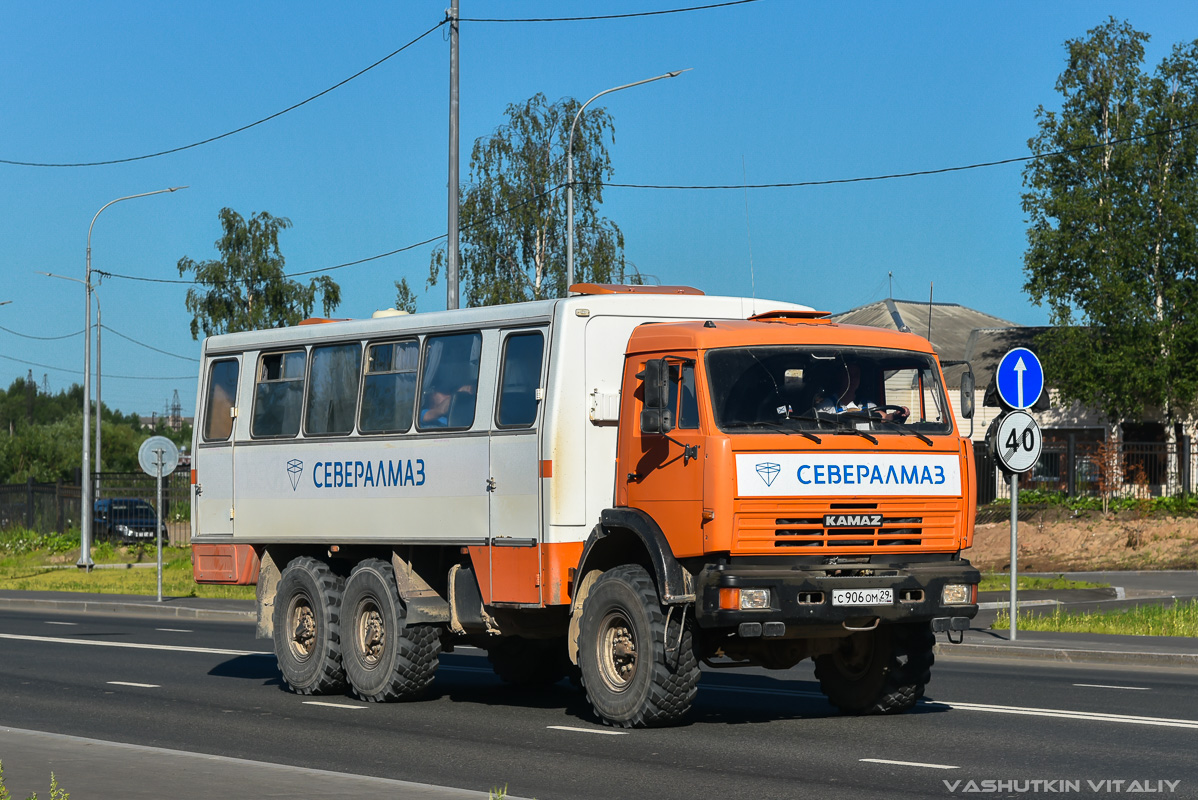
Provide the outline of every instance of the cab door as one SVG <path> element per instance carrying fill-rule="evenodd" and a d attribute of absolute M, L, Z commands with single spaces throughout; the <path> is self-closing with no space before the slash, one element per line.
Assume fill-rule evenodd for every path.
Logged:
<path fill-rule="evenodd" d="M 706 438 L 701 434 L 697 396 L 695 352 L 669 353 L 669 406 L 674 412 L 674 428 L 668 436 L 640 433 L 639 417 L 644 397 L 642 382 L 636 376 L 644 366 L 630 363 L 627 368 L 625 392 L 635 393 L 636 416 L 621 435 L 621 465 L 630 468 L 621 470 L 617 478 L 625 482 L 627 506 L 641 509 L 655 520 L 679 557 L 702 554 L 702 504 Z"/>
<path fill-rule="evenodd" d="M 192 501 L 194 534 L 205 536 L 234 536 L 234 477 L 233 470 L 234 437 L 240 369 L 240 357 L 213 359 L 209 365 L 196 451 L 193 455 L 193 492 Z"/>
<path fill-rule="evenodd" d="M 541 520 L 539 440 L 546 333 L 538 328 L 504 331 L 500 343 L 496 399 L 490 438 L 489 522 L 489 568 L 487 576 L 479 581 L 485 602 L 541 604 Z"/>

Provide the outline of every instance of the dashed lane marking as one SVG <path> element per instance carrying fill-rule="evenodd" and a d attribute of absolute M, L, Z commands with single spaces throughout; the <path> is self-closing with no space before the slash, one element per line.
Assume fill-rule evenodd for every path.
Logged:
<path fill-rule="evenodd" d="M 1142 691 L 1149 691 L 1150 687 L 1141 687 L 1127 686 L 1074 683 L 1073 686 L 1078 687 L 1087 688 L 1116 689 Z"/>
<path fill-rule="evenodd" d="M 322 701 L 303 701 L 303 704 L 316 706 L 336 708 L 344 709 L 361 710 L 368 708 L 368 706 L 360 705 L 355 705 Z"/>
<path fill-rule="evenodd" d="M 67 626 L 76 626 L 79 624 L 74 622 L 56 621 L 47 621 L 44 623 L 48 625 Z"/>
<path fill-rule="evenodd" d="M 194 632 L 189 629 L 160 628 L 155 628 L 156 631 L 165 632 L 190 633 Z"/>
<path fill-rule="evenodd" d="M 117 681 L 108 681 L 107 684 L 112 685 L 140 688 L 161 688 L 161 686 L 157 684 Z"/>
<path fill-rule="evenodd" d="M 892 760 L 886 759 L 862 758 L 858 760 L 864 762 L 890 765 L 947 770 L 953 770 L 961 768 L 954 765 L 950 765 Z"/>
<path fill-rule="evenodd" d="M 274 652 L 254 651 L 182 646 L 176 645 L 161 645 L 124 642 L 116 642 L 82 639 L 73 639 L 10 634 L 0 633 L 0 639 L 89 646 L 195 653 L 236 656 L 265 656 L 274 657 Z"/>
<path fill-rule="evenodd" d="M 551 725 L 547 729 L 575 732 L 605 735 L 627 735 L 630 731 L 589 728 L 585 728 L 565 726 Z"/>
<path fill-rule="evenodd" d="M 1050 709 L 1015 707 L 942 701 L 931 701 L 924 704 L 927 708 L 944 707 L 952 709 L 1067 719 L 1102 722 L 1109 722 L 1153 726 L 1182 728 L 1198 730 L 1198 720 L 1179 719 L 1074 711 L 1059 709 Z"/>

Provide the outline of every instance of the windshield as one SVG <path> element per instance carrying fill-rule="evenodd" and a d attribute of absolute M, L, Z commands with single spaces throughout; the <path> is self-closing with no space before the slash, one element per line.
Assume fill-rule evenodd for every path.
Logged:
<path fill-rule="evenodd" d="M 780 429 L 810 432 L 860 432 L 872 435 L 947 434 L 953 429 L 936 363 L 930 355 L 907 351 L 870 348 L 818 348 L 791 346 L 762 346 L 711 350 L 706 355 L 707 374 L 717 426 L 727 433 L 752 433 Z"/>

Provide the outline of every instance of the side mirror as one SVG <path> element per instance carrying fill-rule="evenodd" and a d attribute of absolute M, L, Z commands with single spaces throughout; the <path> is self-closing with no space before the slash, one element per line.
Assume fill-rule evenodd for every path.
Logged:
<path fill-rule="evenodd" d="M 644 399 L 640 422 L 642 434 L 668 435 L 674 428 L 674 410 L 669 407 L 669 380 L 670 372 L 667 360 L 663 358 L 646 361 L 644 370 L 636 376 L 643 381 Z"/>
<path fill-rule="evenodd" d="M 975 380 L 971 369 L 962 375 L 960 389 L 960 412 L 963 419 L 972 419 L 974 415 Z"/>

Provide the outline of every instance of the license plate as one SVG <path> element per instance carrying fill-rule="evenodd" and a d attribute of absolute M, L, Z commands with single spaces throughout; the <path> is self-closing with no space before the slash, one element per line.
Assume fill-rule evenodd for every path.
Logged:
<path fill-rule="evenodd" d="M 855 606 L 893 604 L 893 589 L 889 588 L 881 589 L 835 589 L 832 593 L 832 604 L 840 606 Z"/>

